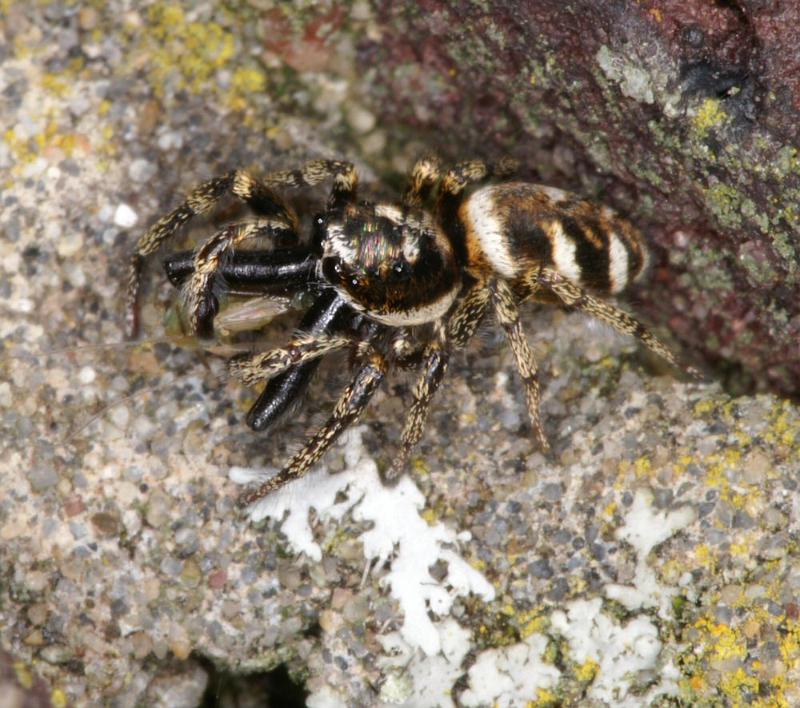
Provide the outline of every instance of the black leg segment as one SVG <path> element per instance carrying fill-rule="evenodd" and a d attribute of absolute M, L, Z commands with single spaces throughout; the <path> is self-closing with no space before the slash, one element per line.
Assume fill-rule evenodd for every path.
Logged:
<path fill-rule="evenodd" d="M 292 367 L 271 379 L 249 411 L 246 418 L 247 426 L 256 431 L 263 431 L 273 424 L 305 390 L 321 360 L 315 359 Z M 306 313 L 299 324 L 298 330 L 315 334 L 326 334 L 345 329 L 352 322 L 354 314 L 350 307 L 333 291 L 325 291 Z"/>

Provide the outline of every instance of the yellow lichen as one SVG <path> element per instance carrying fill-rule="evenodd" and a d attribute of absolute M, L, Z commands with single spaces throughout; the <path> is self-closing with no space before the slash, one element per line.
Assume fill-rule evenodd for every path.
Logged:
<path fill-rule="evenodd" d="M 590 659 L 575 668 L 575 675 L 577 680 L 583 683 L 589 683 L 594 679 L 598 672 L 600 667 L 598 662 L 592 659 Z"/>
<path fill-rule="evenodd" d="M 728 116 L 721 107 L 721 103 L 718 99 L 712 98 L 706 98 L 700 106 L 693 119 L 693 125 L 699 137 L 705 137 L 710 129 L 721 125 Z"/>
<path fill-rule="evenodd" d="M 178 87 L 197 93 L 216 88 L 215 74 L 230 63 L 235 54 L 235 41 L 233 35 L 216 22 L 188 21 L 181 6 L 157 3 L 148 8 L 146 16 L 147 22 L 146 31 L 137 30 L 135 36 L 138 41 L 140 50 L 148 57 L 148 72 L 155 93 L 160 96 L 163 92 L 163 85 L 169 80 L 175 80 Z"/>
<path fill-rule="evenodd" d="M 760 682 L 755 677 L 748 675 L 744 669 L 740 667 L 734 671 L 722 675 L 720 681 L 720 688 L 734 706 L 741 706 L 752 705 L 748 699 L 750 695 L 759 693 Z"/>
<path fill-rule="evenodd" d="M 643 456 L 634 461 L 634 471 L 637 478 L 642 479 L 648 477 L 652 472 L 652 465 L 650 460 L 647 456 Z"/>
<path fill-rule="evenodd" d="M 694 407 L 694 412 L 695 416 L 702 416 L 713 411 L 716 407 L 716 402 L 709 400 L 701 400 L 696 403 Z"/>
<path fill-rule="evenodd" d="M 24 662 L 18 661 L 14 661 L 13 666 L 16 679 L 19 685 L 28 691 L 33 685 L 33 676 L 28 666 Z"/>
<path fill-rule="evenodd" d="M 782 660 L 787 669 L 796 671 L 800 669 L 800 621 L 796 620 L 787 620 L 786 625 L 786 633 L 779 646 Z"/>
<path fill-rule="evenodd" d="M 51 693 L 51 702 L 54 708 L 66 708 L 69 703 L 68 698 L 65 692 L 59 688 L 55 688 Z"/>
<path fill-rule="evenodd" d="M 60 98 L 66 95 L 69 89 L 70 85 L 64 77 L 55 74 L 45 73 L 41 78 L 40 82 L 44 90 Z"/>
<path fill-rule="evenodd" d="M 708 617 L 702 617 L 695 622 L 694 627 L 699 630 L 709 646 L 707 648 L 709 654 L 714 660 L 743 659 L 747 656 L 746 642 L 739 632 L 727 624 L 719 623 Z"/>
<path fill-rule="evenodd" d="M 430 526 L 434 525 L 438 522 L 437 516 L 434 510 L 430 508 L 425 508 L 420 515 L 426 522 Z"/>
<path fill-rule="evenodd" d="M 561 703 L 554 692 L 544 688 L 537 688 L 537 696 L 535 700 L 528 703 L 527 705 L 536 708 L 548 708 L 551 706 L 561 705 Z"/>
<path fill-rule="evenodd" d="M 716 566 L 716 558 L 712 552 L 710 546 L 707 544 L 699 544 L 694 549 L 694 554 L 696 562 L 701 566 L 711 569 Z"/>

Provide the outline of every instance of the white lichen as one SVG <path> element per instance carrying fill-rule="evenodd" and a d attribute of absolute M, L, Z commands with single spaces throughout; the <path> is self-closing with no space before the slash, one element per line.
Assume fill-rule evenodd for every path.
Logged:
<path fill-rule="evenodd" d="M 543 656 L 548 644 L 548 638 L 541 634 L 532 634 L 522 642 L 509 646 L 485 651 L 478 656 L 468 673 L 469 687 L 461 696 L 461 703 L 466 706 L 495 706 L 499 708 L 523 707 L 536 698 L 539 691 L 554 688 L 562 674 L 556 667 L 545 662 Z"/>
<path fill-rule="evenodd" d="M 632 585 L 611 584 L 606 587 L 606 596 L 623 604 L 628 609 L 633 611 L 648 608 L 656 608 L 661 619 L 668 620 L 672 619 L 672 600 L 679 592 L 678 588 L 660 583 L 655 571 L 647 562 L 650 552 L 696 519 L 696 512 L 691 506 L 685 506 L 669 512 L 660 512 L 652 509 L 652 496 L 648 491 L 638 490 L 635 496 L 624 525 L 616 531 L 616 537 L 633 547 L 637 558 L 635 573 Z"/>
<path fill-rule="evenodd" d="M 644 615 L 621 624 L 602 609 L 602 598 L 571 602 L 565 611 L 555 611 L 551 617 L 551 628 L 566 638 L 569 649 L 569 659 L 580 666 L 591 662 L 597 665 L 596 674 L 587 691 L 587 697 L 606 705 L 621 706 L 635 706 L 648 705 L 659 694 L 677 694 L 677 681 L 679 673 L 671 661 L 659 662 L 662 646 L 656 625 Z M 659 678 L 658 684 L 649 690 L 646 698 L 637 690 L 651 681 L 655 669 Z"/>
<path fill-rule="evenodd" d="M 268 518 L 282 523 L 281 528 L 294 552 L 304 554 L 314 561 L 322 559 L 322 549 L 314 539 L 308 515 L 314 509 L 319 522 L 336 524 L 348 513 L 357 521 L 369 522 L 372 526 L 360 535 L 366 559 L 380 568 L 388 562 L 389 570 L 380 580 L 399 604 L 404 616 L 400 635 L 409 646 L 431 656 L 441 652 L 442 642 L 439 629 L 428 613 L 441 617 L 448 615 L 455 597 L 473 593 L 488 601 L 494 599 L 494 589 L 482 574 L 470 566 L 457 552 L 459 541 L 468 540 L 468 534 L 460 534 L 441 523 L 430 524 L 420 515 L 425 499 L 410 477 L 406 475 L 391 489 L 382 483 L 375 463 L 363 447 L 361 438 L 364 427 L 351 429 L 345 439 L 346 471 L 332 475 L 319 470 L 289 484 L 254 504 L 249 511 L 253 522 Z M 229 477 L 239 484 L 258 482 L 270 477 L 273 471 L 232 468 Z M 432 577 L 428 569 L 440 561 L 447 563 L 447 574 L 440 582 Z"/>

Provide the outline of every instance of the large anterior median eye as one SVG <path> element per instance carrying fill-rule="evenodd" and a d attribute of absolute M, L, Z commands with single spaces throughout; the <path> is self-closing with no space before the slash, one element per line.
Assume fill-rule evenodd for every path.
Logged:
<path fill-rule="evenodd" d="M 344 276 L 344 270 L 340 259 L 336 257 L 327 257 L 322 260 L 322 272 L 325 278 L 332 284 L 340 284 Z"/>

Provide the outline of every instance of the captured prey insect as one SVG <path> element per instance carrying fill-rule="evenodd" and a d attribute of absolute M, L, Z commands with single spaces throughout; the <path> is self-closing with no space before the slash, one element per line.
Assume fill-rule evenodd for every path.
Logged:
<path fill-rule="evenodd" d="M 314 299 L 286 347 L 234 357 L 229 361 L 229 373 L 249 385 L 264 387 L 246 418 L 254 431 L 268 428 L 303 391 L 323 355 L 348 348 L 354 356 L 354 373 L 329 418 L 276 475 L 241 496 L 240 503 L 247 506 L 308 471 L 346 428 L 357 420 L 392 366 L 415 367 L 420 370 L 402 430 L 401 445 L 385 477 L 397 478 L 422 434 L 432 399 L 442 381 L 452 352 L 465 346 L 490 310 L 506 334 L 523 384 L 532 428 L 541 448 L 549 448 L 539 415 L 540 393 L 537 362 L 520 325 L 519 305 L 528 300 L 561 304 L 590 314 L 622 333 L 633 336 L 672 365 L 679 366 L 671 351 L 631 315 L 598 297 L 619 294 L 644 271 L 647 256 L 643 237 L 632 225 L 609 209 L 555 188 L 508 179 L 506 163 L 492 168 L 478 160 L 461 162 L 445 170 L 435 158 L 423 158 L 414 165 L 400 203 L 358 201 L 356 170 L 348 161 L 315 160 L 296 170 L 273 172 L 259 179 L 240 169 L 205 182 L 141 236 L 131 261 L 128 285 L 128 327 L 131 337 L 137 332 L 137 304 L 143 261 L 195 216 L 207 214 L 230 194 L 249 205 L 254 217 L 225 225 L 192 253 L 177 253 L 164 261 L 169 279 L 182 289 L 189 330 L 203 336 L 213 332 L 220 289 L 247 292 L 255 296 L 310 294 Z M 300 220 L 280 192 L 319 184 L 328 178 L 333 182 L 325 211 L 314 216 L 308 245 L 299 245 Z M 294 246 L 256 250 L 241 247 L 259 236 L 294 242 Z"/>

